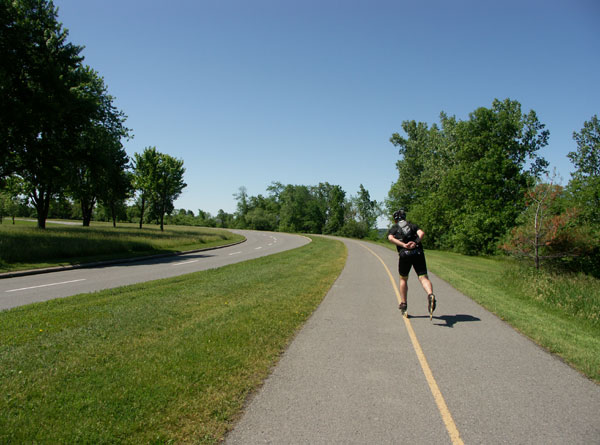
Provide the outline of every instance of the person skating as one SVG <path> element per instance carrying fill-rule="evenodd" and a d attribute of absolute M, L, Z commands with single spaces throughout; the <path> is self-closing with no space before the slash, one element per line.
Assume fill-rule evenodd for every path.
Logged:
<path fill-rule="evenodd" d="M 401 300 L 399 308 L 403 315 L 407 315 L 407 308 L 408 278 L 411 268 L 414 268 L 420 282 L 427 295 L 428 309 L 431 320 L 436 306 L 436 299 L 433 293 L 433 287 L 428 277 L 425 255 L 422 245 L 422 241 L 425 235 L 424 231 L 420 229 L 417 225 L 406 220 L 406 214 L 404 210 L 400 209 L 393 214 L 395 224 L 388 230 L 388 240 L 392 243 L 396 245 L 399 256 L 398 268 L 400 277 L 400 292 Z"/>

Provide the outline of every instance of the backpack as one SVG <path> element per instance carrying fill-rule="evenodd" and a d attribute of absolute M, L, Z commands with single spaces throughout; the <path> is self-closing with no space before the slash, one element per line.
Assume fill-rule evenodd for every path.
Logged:
<path fill-rule="evenodd" d="M 406 220 L 401 220 L 398 224 L 401 230 L 403 237 L 403 239 L 410 241 L 415 239 L 415 237 L 416 233 L 408 223 Z"/>

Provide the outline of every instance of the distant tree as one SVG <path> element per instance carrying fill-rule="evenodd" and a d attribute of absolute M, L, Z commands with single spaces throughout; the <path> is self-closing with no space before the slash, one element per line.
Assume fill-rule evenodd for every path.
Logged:
<path fill-rule="evenodd" d="M 317 211 L 314 212 L 315 220 L 313 225 L 317 229 L 316 233 L 322 233 L 333 234 L 338 232 L 342 227 L 344 223 L 345 201 L 345 193 L 340 186 L 325 182 L 309 189 L 315 201 Z"/>
<path fill-rule="evenodd" d="M 215 219 L 216 221 L 216 227 L 223 228 L 228 228 L 232 227 L 233 223 L 234 215 L 230 214 L 221 209 L 220 208 Z"/>
<path fill-rule="evenodd" d="M 317 197 L 313 194 L 308 186 L 300 185 L 287 185 L 280 195 L 280 201 L 281 205 L 279 230 L 287 232 L 321 233 L 325 220 L 325 216 L 319 203 Z"/>
<path fill-rule="evenodd" d="M 577 145 L 577 150 L 569 153 L 568 157 L 574 165 L 576 170 L 572 173 L 572 177 L 568 185 L 568 189 L 582 214 L 582 217 L 588 222 L 597 226 L 600 225 L 600 122 L 595 114 L 590 120 L 585 122 L 583 127 L 580 132 L 573 132 L 573 138 Z"/>
<path fill-rule="evenodd" d="M 164 231 L 164 215 L 171 212 L 174 208 L 173 206 L 174 202 L 179 196 L 186 185 L 183 179 L 185 169 L 183 166 L 184 162 L 169 155 L 165 154 L 160 154 L 158 163 L 152 177 L 152 199 L 153 205 L 159 216 L 161 231 Z"/>
<path fill-rule="evenodd" d="M 143 225 L 147 202 L 152 196 L 154 192 L 154 188 L 155 184 L 153 178 L 158 167 L 160 154 L 155 147 L 146 147 L 142 154 L 134 153 L 133 178 L 132 184 L 134 189 L 139 192 L 138 198 L 136 204 L 138 207 L 140 216 L 139 223 L 140 230 Z"/>
<path fill-rule="evenodd" d="M 116 157 L 112 166 L 106 173 L 105 178 L 107 180 L 105 188 L 99 193 L 99 199 L 101 204 L 110 211 L 111 219 L 113 223 L 113 227 L 116 227 L 117 219 L 126 217 L 126 200 L 133 195 L 133 174 L 129 171 L 125 169 L 129 159 L 124 151 L 120 151 L 112 152 Z"/>
<path fill-rule="evenodd" d="M 4 182 L 4 188 L 0 189 L 0 224 L 4 216 L 10 216 L 12 219 L 12 224 L 15 224 L 15 218 L 22 208 L 27 203 L 23 196 L 24 190 L 24 186 L 22 178 L 16 175 L 11 175 Z"/>
<path fill-rule="evenodd" d="M 325 233 L 330 233 L 334 234 L 339 232 L 342 228 L 344 224 L 344 219 L 346 204 L 346 192 L 338 185 L 334 185 L 329 193 L 328 202 L 328 209 L 327 222 L 325 228 Z"/>
<path fill-rule="evenodd" d="M 244 186 L 240 186 L 237 193 L 232 196 L 237 200 L 236 223 L 237 228 L 247 228 L 246 216 L 249 210 L 248 197 L 247 188 Z"/>
<path fill-rule="evenodd" d="M 371 200 L 369 192 L 360 183 L 359 191 L 356 200 L 356 204 L 358 212 L 359 221 L 365 224 L 368 230 L 376 229 L 376 223 L 379 213 L 377 201 Z"/>
<path fill-rule="evenodd" d="M 247 201 L 248 209 L 245 218 L 247 228 L 258 230 L 276 230 L 278 225 L 278 217 L 277 206 L 272 197 L 265 197 L 259 194 L 258 196 L 254 197 L 253 196 L 249 197 Z"/>

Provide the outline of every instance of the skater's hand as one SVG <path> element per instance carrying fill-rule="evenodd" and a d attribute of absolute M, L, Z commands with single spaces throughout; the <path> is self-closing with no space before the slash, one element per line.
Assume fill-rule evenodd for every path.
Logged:
<path fill-rule="evenodd" d="M 411 241 L 407 243 L 406 244 L 406 248 L 410 250 L 414 249 L 415 247 L 416 249 L 417 244 L 415 242 Z"/>

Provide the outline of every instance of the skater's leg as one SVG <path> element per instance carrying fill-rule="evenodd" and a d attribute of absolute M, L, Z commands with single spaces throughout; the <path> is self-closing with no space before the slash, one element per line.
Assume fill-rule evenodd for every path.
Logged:
<path fill-rule="evenodd" d="M 406 303 L 407 301 L 407 294 L 408 290 L 407 277 L 402 277 L 401 275 L 400 280 L 400 288 L 399 288 L 401 299 L 401 303 Z"/>
<path fill-rule="evenodd" d="M 427 275 L 420 275 L 419 279 L 426 293 L 427 293 L 428 311 L 430 315 L 430 319 L 432 319 L 433 313 L 436 307 L 436 301 L 435 297 L 433 293 L 433 288 L 430 280 Z"/>
<path fill-rule="evenodd" d="M 427 275 L 422 275 L 418 277 L 421 284 L 426 293 L 429 295 L 433 293 L 433 289 L 432 284 Z"/>

